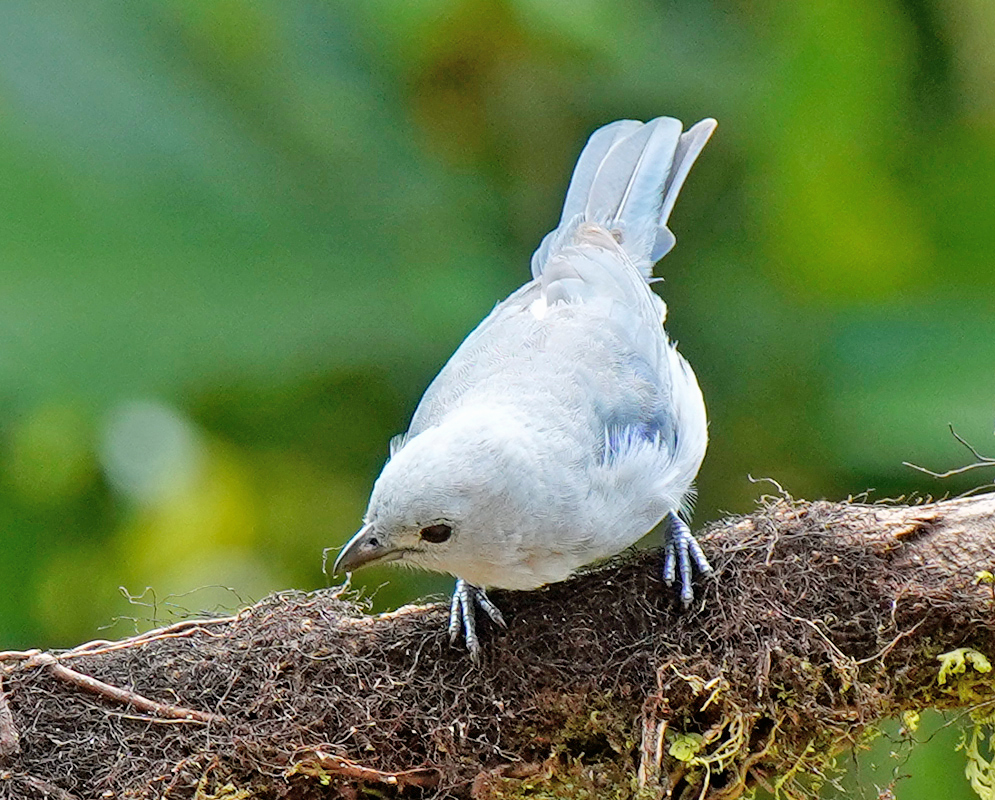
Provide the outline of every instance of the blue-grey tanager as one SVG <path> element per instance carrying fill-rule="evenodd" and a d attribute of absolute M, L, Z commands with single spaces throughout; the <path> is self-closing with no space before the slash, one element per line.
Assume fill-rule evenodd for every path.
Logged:
<path fill-rule="evenodd" d="M 406 433 L 391 441 L 390 457 L 373 488 L 363 526 L 340 551 L 335 570 L 391 561 L 456 575 L 449 630 L 454 641 L 462 629 L 472 658 L 479 659 L 475 604 L 502 626 L 503 618 L 484 592 L 489 586 L 523 591 L 564 579 L 583 566 L 629 547 L 665 519 L 668 523 L 663 570 L 668 585 L 679 577 L 682 601 L 692 602 L 691 567 L 710 573 L 708 562 L 680 514 L 687 511 L 707 443 L 706 411 L 696 377 L 663 328 L 667 306 L 650 288 L 652 267 L 676 242 L 666 223 L 688 172 L 717 124 L 708 118 L 684 132 L 681 121 L 663 117 L 644 123 L 623 119 L 593 133 L 576 164 L 558 227 L 545 237 L 531 260 L 532 280 L 501 302 L 464 341 L 425 392 Z"/>

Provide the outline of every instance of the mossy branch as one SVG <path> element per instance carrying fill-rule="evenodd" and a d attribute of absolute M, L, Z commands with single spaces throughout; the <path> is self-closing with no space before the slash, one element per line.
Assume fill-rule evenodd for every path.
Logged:
<path fill-rule="evenodd" d="M 413 607 L 371 618 L 336 591 L 279 594 L 224 620 L 191 621 L 120 642 L 96 642 L 64 653 L 0 653 L 0 797 L 108 797 L 239 798 L 472 797 L 734 798 L 756 785 L 787 798 L 805 796 L 822 780 L 834 754 L 857 744 L 878 721 L 931 708 L 972 708 L 976 719 L 991 717 L 995 683 L 985 668 L 995 656 L 995 596 L 985 577 L 995 571 L 995 494 L 912 506 L 769 500 L 755 514 L 710 525 L 703 540 L 719 579 L 698 586 L 698 605 L 682 612 L 660 580 L 658 554 L 641 552 L 536 593 L 491 593 L 509 621 L 509 629 L 483 628 L 484 660 L 479 670 L 445 638 L 445 606 Z"/>

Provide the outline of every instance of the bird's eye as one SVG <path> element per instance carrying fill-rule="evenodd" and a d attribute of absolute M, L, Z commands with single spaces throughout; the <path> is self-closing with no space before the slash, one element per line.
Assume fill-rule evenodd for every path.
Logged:
<path fill-rule="evenodd" d="M 421 539 L 430 543 L 440 543 L 444 542 L 450 538 L 452 534 L 452 526 L 445 524 L 435 524 L 421 529 L 420 534 Z"/>

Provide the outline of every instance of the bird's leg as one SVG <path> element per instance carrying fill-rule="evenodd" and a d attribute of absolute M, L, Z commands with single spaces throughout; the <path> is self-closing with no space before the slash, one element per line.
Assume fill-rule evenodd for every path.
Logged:
<path fill-rule="evenodd" d="M 664 580 L 668 586 L 672 586 L 679 570 L 680 580 L 680 594 L 682 602 L 685 607 L 689 606 L 693 600 L 692 571 L 692 562 L 701 574 L 711 574 L 712 569 L 699 544 L 686 524 L 675 511 L 670 511 L 667 517 L 669 526 L 664 551 Z"/>
<path fill-rule="evenodd" d="M 451 643 L 455 643 L 462 627 L 466 646 L 474 663 L 479 663 L 480 655 L 480 645 L 476 630 L 475 605 L 479 605 L 493 622 L 502 627 L 507 627 L 500 610 L 490 601 L 483 589 L 472 585 L 458 578 L 451 602 L 450 615 L 448 630 Z"/>

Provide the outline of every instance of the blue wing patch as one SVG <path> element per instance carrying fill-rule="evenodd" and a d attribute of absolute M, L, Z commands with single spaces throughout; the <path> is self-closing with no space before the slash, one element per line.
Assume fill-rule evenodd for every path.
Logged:
<path fill-rule="evenodd" d="M 677 444 L 677 429 L 672 416 L 663 411 L 630 420 L 614 419 L 606 425 L 604 445 L 604 463 L 613 464 L 638 447 L 648 444 L 652 444 L 660 449 L 675 452 Z"/>

